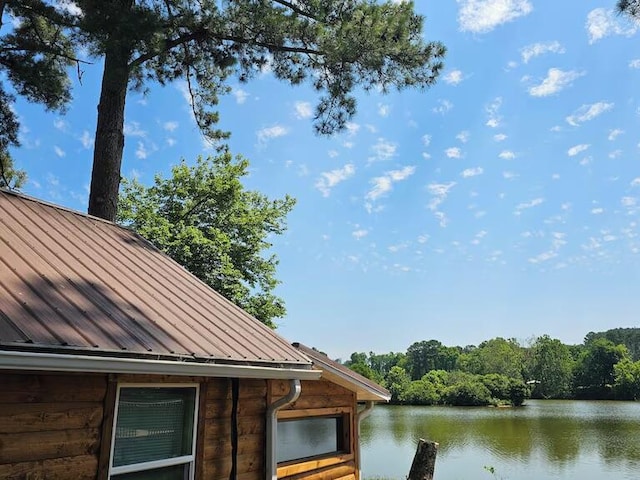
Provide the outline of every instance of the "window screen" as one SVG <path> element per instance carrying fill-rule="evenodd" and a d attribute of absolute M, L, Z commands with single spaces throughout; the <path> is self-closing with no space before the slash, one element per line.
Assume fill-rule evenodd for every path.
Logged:
<path fill-rule="evenodd" d="M 194 416 L 196 400 L 196 388 L 140 387 L 121 387 L 116 418 L 112 466 L 117 474 L 120 467 L 141 464 L 185 457 L 183 465 L 171 466 L 151 465 L 147 467 L 140 465 L 139 472 L 131 473 L 131 468 L 114 478 L 139 479 L 153 478 L 162 479 L 183 479 L 188 468 L 185 464 L 193 461 Z"/>
<path fill-rule="evenodd" d="M 337 417 L 312 417 L 279 421 L 277 427 L 277 462 L 283 462 L 339 452 L 344 450 L 342 431 L 343 433 L 344 416 Z"/>

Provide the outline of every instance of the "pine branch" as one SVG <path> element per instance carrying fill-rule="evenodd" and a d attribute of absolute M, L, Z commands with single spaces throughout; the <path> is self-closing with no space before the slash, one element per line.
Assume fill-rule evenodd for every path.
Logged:
<path fill-rule="evenodd" d="M 303 10 L 292 3 L 285 0 L 273 0 L 274 2 L 283 6 L 302 16 L 309 18 L 316 21 L 321 21 L 318 17 L 310 13 Z"/>

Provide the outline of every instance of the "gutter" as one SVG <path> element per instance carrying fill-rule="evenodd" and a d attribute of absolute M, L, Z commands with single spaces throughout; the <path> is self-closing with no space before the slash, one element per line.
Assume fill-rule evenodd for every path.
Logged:
<path fill-rule="evenodd" d="M 98 373 L 143 374 L 213 377 L 240 378 L 316 380 L 320 378 L 321 372 L 317 370 L 301 368 L 285 368 L 222 364 L 138 359 L 130 358 L 107 357 L 16 351 L 0 351 L 0 370 L 31 370 L 61 372 Z"/>
<path fill-rule="evenodd" d="M 266 474 L 265 480 L 277 480 L 277 412 L 284 407 L 296 401 L 301 392 L 301 384 L 299 379 L 290 379 L 290 390 L 288 394 L 268 406 L 267 410 L 266 427 L 266 466 L 265 470 Z"/>
<path fill-rule="evenodd" d="M 370 416 L 375 405 L 373 401 L 366 401 L 364 408 L 357 413 L 357 418 L 358 440 L 357 445 L 358 467 L 358 480 L 362 480 L 362 468 L 361 445 L 360 438 L 361 426 L 361 422 L 365 419 Z"/>

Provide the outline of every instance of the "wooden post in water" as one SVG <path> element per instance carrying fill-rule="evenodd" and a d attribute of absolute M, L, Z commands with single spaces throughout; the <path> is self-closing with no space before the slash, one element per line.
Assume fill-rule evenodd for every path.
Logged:
<path fill-rule="evenodd" d="M 421 439 L 420 438 L 417 448 L 407 480 L 433 480 L 436 457 L 437 453 L 438 443 Z"/>

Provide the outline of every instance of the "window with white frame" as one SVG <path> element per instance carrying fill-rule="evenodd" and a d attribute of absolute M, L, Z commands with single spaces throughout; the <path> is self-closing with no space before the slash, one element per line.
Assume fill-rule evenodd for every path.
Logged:
<path fill-rule="evenodd" d="M 198 386 L 193 384 L 173 385 L 122 385 L 118 386 L 111 452 L 110 477 L 115 480 L 190 480 L 194 479 L 195 448 L 198 396 Z"/>

